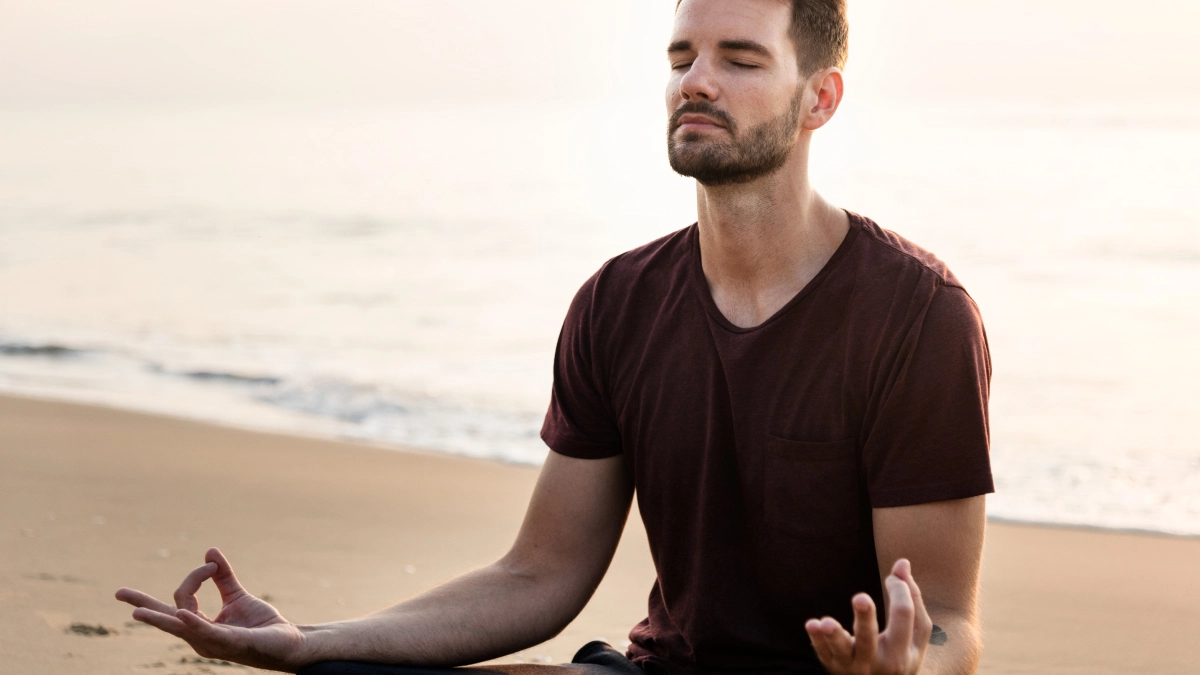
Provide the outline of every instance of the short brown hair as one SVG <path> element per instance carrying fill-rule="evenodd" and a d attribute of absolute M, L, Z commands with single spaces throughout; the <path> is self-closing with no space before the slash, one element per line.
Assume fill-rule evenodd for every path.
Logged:
<path fill-rule="evenodd" d="M 808 75 L 824 68 L 833 67 L 844 68 L 848 57 L 848 23 L 845 0 L 791 0 L 792 13 L 790 31 L 792 39 L 796 46 L 798 59 L 802 73 Z"/>
<path fill-rule="evenodd" d="M 798 62 L 802 74 L 809 75 L 823 68 L 832 67 L 844 68 L 848 57 L 848 35 L 849 29 L 845 0 L 779 0 L 789 2 L 792 10 L 789 33 L 796 48 Z M 677 7 L 683 1 L 677 0 Z"/>

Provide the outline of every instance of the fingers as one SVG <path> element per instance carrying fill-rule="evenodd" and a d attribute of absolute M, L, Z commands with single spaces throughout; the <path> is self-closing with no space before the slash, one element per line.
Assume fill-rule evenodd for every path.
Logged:
<path fill-rule="evenodd" d="M 815 652 L 822 663 L 829 667 L 833 667 L 833 657 L 828 645 L 827 646 L 822 625 L 822 621 L 817 619 L 809 619 L 804 626 L 809 636 Z"/>
<path fill-rule="evenodd" d="M 176 610 L 176 608 L 153 597 L 143 592 L 127 588 L 121 588 L 116 592 L 115 596 L 117 600 L 128 603 L 136 608 L 145 608 L 160 613 L 173 615 Z"/>
<path fill-rule="evenodd" d="M 909 588 L 913 601 L 915 612 L 913 641 L 923 651 L 929 640 L 932 630 L 933 623 L 924 604 L 922 595 L 913 575 L 910 562 L 905 559 L 899 559 L 893 569 L 893 574 L 905 581 Z"/>
<path fill-rule="evenodd" d="M 185 624 L 187 632 L 181 637 L 188 642 L 199 655 L 216 658 L 235 658 L 241 653 L 244 660 L 246 652 L 245 629 L 235 629 L 219 624 L 211 622 L 202 616 L 185 610 L 177 610 L 176 617 Z"/>
<path fill-rule="evenodd" d="M 876 657 L 879 630 L 876 612 L 876 605 L 870 596 L 864 593 L 860 593 L 851 600 L 854 611 L 854 649 L 853 660 L 860 664 L 873 664 Z"/>
<path fill-rule="evenodd" d="M 901 654 L 906 654 L 913 641 L 915 611 L 913 598 L 908 583 L 894 574 L 888 576 L 885 581 L 889 598 L 889 611 L 887 627 L 884 633 L 888 659 L 899 659 Z"/>
<path fill-rule="evenodd" d="M 881 664 L 898 672 L 909 672 L 912 664 L 921 662 L 932 626 L 908 560 L 903 559 L 896 561 L 891 574 L 884 581 L 889 600 L 887 629 L 880 635 L 876 603 L 867 593 L 860 593 L 851 599 L 854 614 L 853 635 L 845 631 L 837 621 L 829 617 L 808 620 L 805 627 L 820 661 L 830 672 L 875 672 Z"/>
<path fill-rule="evenodd" d="M 174 600 L 178 609 L 184 609 L 195 612 L 198 608 L 198 602 L 195 595 L 205 580 L 211 578 L 218 569 L 216 563 L 207 563 L 191 571 L 185 578 L 174 594 Z"/>
<path fill-rule="evenodd" d="M 228 603 L 245 593 L 224 556 L 215 548 L 207 551 L 205 564 L 191 571 L 184 579 L 174 594 L 174 607 L 138 590 L 123 587 L 115 593 L 116 599 L 134 606 L 133 618 L 187 641 L 199 653 L 216 653 L 236 642 L 228 628 L 214 623 L 199 611 L 196 593 L 205 581 L 212 578 L 220 591 L 224 602 Z"/>
<path fill-rule="evenodd" d="M 818 657 L 827 668 L 834 671 L 841 670 L 850 664 L 853 659 L 854 649 L 854 639 L 835 619 L 825 616 L 822 620 L 811 619 L 806 623 L 805 627 Z"/>
<path fill-rule="evenodd" d="M 180 609 L 175 612 L 174 617 L 183 623 L 188 634 L 183 638 L 194 644 L 199 640 L 220 643 L 225 641 L 225 631 L 202 616 L 187 610 Z"/>
<path fill-rule="evenodd" d="M 187 626 L 175 616 L 178 609 L 143 592 L 127 588 L 120 588 L 115 595 L 116 599 L 134 606 L 133 618 L 138 621 L 152 626 L 178 637 L 183 637 Z"/>
<path fill-rule="evenodd" d="M 834 658 L 841 662 L 845 662 L 853 659 L 854 641 L 853 636 L 842 627 L 835 619 L 828 618 L 823 620 L 827 624 L 826 641 Z"/>
<path fill-rule="evenodd" d="M 143 608 L 137 608 L 133 614 L 133 618 L 184 640 L 203 656 L 224 653 L 234 641 L 226 628 L 219 626 L 196 614 L 184 609 L 176 609 L 170 614 L 164 614 Z"/>
<path fill-rule="evenodd" d="M 166 614 L 154 611 L 144 608 L 139 608 L 134 610 L 132 615 L 135 620 L 152 626 L 177 637 L 184 638 L 187 628 L 186 624 L 174 615 L 173 612 L 178 610 L 172 610 L 172 614 Z"/>
<path fill-rule="evenodd" d="M 206 553 L 205 560 L 209 563 L 216 565 L 216 570 L 212 578 L 221 595 L 223 604 L 227 604 L 247 593 L 237 579 L 228 561 L 219 549 L 211 548 Z"/>
<path fill-rule="evenodd" d="M 185 610 L 207 620 L 199 610 L 196 594 L 206 579 L 213 579 L 222 597 L 223 604 L 227 604 L 246 593 L 236 578 L 226 558 L 218 549 L 212 548 L 206 554 L 206 563 L 190 572 L 184 579 L 174 593 L 175 606 L 172 607 L 143 592 L 123 587 L 117 591 L 115 597 L 119 600 L 140 608 L 145 608 L 163 614 L 174 615 L 177 609 Z"/>

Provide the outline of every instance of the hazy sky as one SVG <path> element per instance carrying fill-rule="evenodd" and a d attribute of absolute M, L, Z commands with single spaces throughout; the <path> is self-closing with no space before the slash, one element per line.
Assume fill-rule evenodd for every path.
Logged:
<path fill-rule="evenodd" d="M 0 0 L 0 103 L 313 101 L 322 102 L 476 101 L 658 99 L 666 73 L 664 55 L 674 0 L 15 0 Z M 1026 102 L 1036 99 L 1136 102 L 1143 99 L 1200 102 L 1200 63 L 1194 41 L 1200 30 L 1200 1 L 1186 0 L 852 0 L 852 86 L 875 95 Z"/>

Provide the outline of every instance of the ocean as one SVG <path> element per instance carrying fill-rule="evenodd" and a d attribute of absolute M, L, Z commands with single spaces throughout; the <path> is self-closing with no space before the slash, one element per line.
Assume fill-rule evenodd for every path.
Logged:
<path fill-rule="evenodd" d="M 576 289 L 605 259 L 694 222 L 693 187 L 666 167 L 663 111 L 607 102 L 603 105 L 156 106 L 0 108 L 0 392 L 130 408 L 252 428 L 352 439 L 535 466 L 546 456 L 537 434 L 550 391 L 552 355 L 563 315 Z M 993 356 L 992 441 L 997 493 L 988 498 L 993 519 L 1200 535 L 1200 170 L 1200 108 L 918 106 L 850 98 L 829 129 L 819 131 L 813 158 L 813 181 L 827 197 L 938 253 L 962 280 L 983 311 Z"/>

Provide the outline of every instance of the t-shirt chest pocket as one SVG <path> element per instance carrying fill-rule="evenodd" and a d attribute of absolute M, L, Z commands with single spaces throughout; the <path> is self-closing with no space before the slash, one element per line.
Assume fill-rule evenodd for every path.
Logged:
<path fill-rule="evenodd" d="M 797 537 L 829 537 L 856 533 L 859 524 L 858 457 L 855 439 L 818 443 L 794 441 L 767 435 L 764 469 L 764 502 L 766 523 L 771 529 Z"/>

